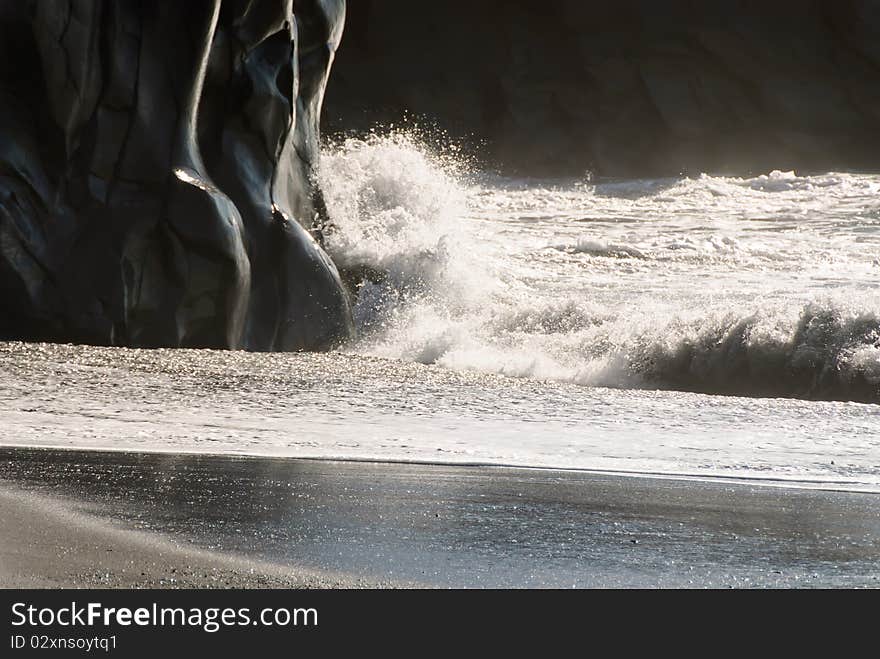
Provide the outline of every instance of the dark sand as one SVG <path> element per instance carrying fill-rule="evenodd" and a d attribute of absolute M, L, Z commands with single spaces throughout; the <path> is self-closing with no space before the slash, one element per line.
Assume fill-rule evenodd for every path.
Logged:
<path fill-rule="evenodd" d="M 0 448 L 0 587 L 379 587 L 412 585 L 466 587 L 829 587 L 880 586 L 880 495 L 563 471 L 260 458 Z"/>

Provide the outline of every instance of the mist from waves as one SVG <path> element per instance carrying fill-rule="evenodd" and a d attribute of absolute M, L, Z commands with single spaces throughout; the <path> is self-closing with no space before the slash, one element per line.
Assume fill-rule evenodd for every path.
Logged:
<path fill-rule="evenodd" d="M 448 367 L 606 387 L 674 389 L 706 393 L 880 402 L 880 176 L 842 173 L 802 176 L 789 172 L 773 172 L 752 178 L 713 177 L 617 181 L 508 179 L 479 171 L 453 148 L 436 149 L 411 132 L 387 132 L 326 147 L 319 174 L 333 223 L 326 235 L 329 252 L 341 269 L 360 279 L 355 307 L 358 336 L 344 351 Z"/>

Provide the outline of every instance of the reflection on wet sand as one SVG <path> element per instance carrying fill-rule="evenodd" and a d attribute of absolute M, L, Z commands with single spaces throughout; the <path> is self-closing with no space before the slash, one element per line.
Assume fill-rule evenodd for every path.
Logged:
<path fill-rule="evenodd" d="M 431 586 L 543 587 L 590 586 L 875 586 L 880 555 L 880 518 L 877 495 L 555 471 L 241 457 L 68 451 L 0 448 L 0 482 L 70 500 L 83 512 L 199 547 L 288 567 L 338 572 L 352 577 Z"/>

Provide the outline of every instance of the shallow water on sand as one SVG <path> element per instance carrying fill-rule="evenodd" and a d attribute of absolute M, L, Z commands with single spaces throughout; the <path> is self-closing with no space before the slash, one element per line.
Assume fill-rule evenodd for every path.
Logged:
<path fill-rule="evenodd" d="M 740 398 L 671 391 L 588 387 L 567 383 L 452 370 L 436 366 L 346 354 L 264 354 L 199 350 L 137 350 L 55 345 L 0 343 L 0 444 L 337 458 L 497 464 L 757 479 L 812 486 L 880 491 L 880 457 L 877 450 L 878 416 L 876 405 L 772 398 Z"/>
<path fill-rule="evenodd" d="M 194 546 L 280 566 L 283 572 L 318 573 L 319 584 L 420 585 L 441 587 L 877 587 L 880 576 L 880 517 L 877 515 L 877 495 L 619 476 L 579 472 L 221 456 L 0 449 L 0 483 L 14 482 L 14 494 L 0 490 L 0 505 L 31 494 L 63 496 L 75 510 L 111 520 L 117 530 L 120 526 L 170 536 L 178 548 Z M 191 564 L 165 554 L 137 581 L 137 571 L 124 577 L 143 583 L 161 577 L 160 585 L 179 585 L 181 579 L 199 578 Z M 34 528 L 55 536 L 41 504 Z M 101 568 L 96 583 L 112 586 L 120 577 Z M 90 571 L 73 576 L 75 585 L 93 579 Z M 94 537 L 89 545 L 106 554 L 105 544 Z M 215 574 L 202 572 L 205 581 L 217 585 Z M 1 536 L 17 552 L 15 539 Z"/>

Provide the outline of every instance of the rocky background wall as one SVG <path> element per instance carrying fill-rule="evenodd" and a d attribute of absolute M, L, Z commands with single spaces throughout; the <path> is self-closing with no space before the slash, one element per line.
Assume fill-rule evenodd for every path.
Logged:
<path fill-rule="evenodd" d="M 352 0 L 349 7 L 346 31 L 327 96 L 325 128 L 338 132 L 399 121 L 406 111 L 476 145 L 489 162 L 511 173 L 580 175 L 585 171 L 620 176 L 766 172 L 772 169 L 809 169 L 878 168 L 880 156 L 880 3 L 873 0 L 742 0 L 727 2 L 692 0 L 544 0 L 447 0 L 440 2 L 397 0 Z"/>
<path fill-rule="evenodd" d="M 1 0 L 0 15 L 0 337 L 139 346 L 242 348 L 261 350 L 323 349 L 344 339 L 352 332 L 349 303 L 336 269 L 321 247 L 322 197 L 310 173 L 318 156 L 319 116 L 327 76 L 343 27 L 345 0 L 150 0 Z"/>

